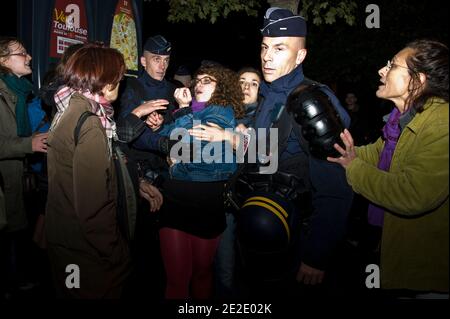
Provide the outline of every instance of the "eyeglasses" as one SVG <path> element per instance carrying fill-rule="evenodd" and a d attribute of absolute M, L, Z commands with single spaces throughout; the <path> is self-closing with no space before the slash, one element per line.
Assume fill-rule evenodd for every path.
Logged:
<path fill-rule="evenodd" d="M 198 85 L 196 84 L 201 83 L 203 85 L 207 85 L 213 83 L 211 82 L 216 82 L 218 81 L 210 77 L 206 76 L 207 77 L 204 77 L 200 79 L 194 79 L 195 85 Z"/>
<path fill-rule="evenodd" d="M 246 88 L 248 84 L 249 88 L 250 87 L 257 89 L 259 88 L 259 83 L 255 81 L 251 82 L 243 81 L 245 80 L 241 80 L 239 81 L 242 89 Z"/>
<path fill-rule="evenodd" d="M 23 52 L 11 53 L 6 56 L 20 56 L 27 57 L 29 54 L 25 51 L 26 52 Z"/>
<path fill-rule="evenodd" d="M 389 72 L 389 69 L 390 71 L 392 67 L 399 67 L 404 68 L 409 70 L 409 68 L 408 67 L 399 65 L 392 62 L 392 60 L 388 60 L 386 66 L 385 66 Z"/>

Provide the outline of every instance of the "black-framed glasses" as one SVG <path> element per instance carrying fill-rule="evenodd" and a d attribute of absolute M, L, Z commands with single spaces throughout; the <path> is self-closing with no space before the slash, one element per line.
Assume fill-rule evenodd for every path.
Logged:
<path fill-rule="evenodd" d="M 384 66 L 388 69 L 386 70 L 391 70 L 392 67 L 399 67 L 404 68 L 408 70 L 410 69 L 408 67 L 399 65 L 393 62 L 391 61 L 393 60 L 388 60 L 386 66 Z"/>
<path fill-rule="evenodd" d="M 218 81 L 208 76 L 207 76 L 205 77 L 204 77 L 200 79 L 194 79 L 194 82 L 196 86 L 199 82 L 200 83 L 203 85 L 207 85 L 213 83 L 211 82 L 216 82 Z"/>
<path fill-rule="evenodd" d="M 8 56 L 20 56 L 27 57 L 29 54 L 25 51 L 24 52 L 10 53 L 6 55 Z"/>

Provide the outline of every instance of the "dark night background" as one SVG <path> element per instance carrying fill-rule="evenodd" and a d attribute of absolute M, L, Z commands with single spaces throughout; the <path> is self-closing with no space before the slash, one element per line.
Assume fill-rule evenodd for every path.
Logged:
<path fill-rule="evenodd" d="M 360 98 L 360 104 L 371 105 L 378 102 L 374 96 L 379 81 L 377 70 L 409 41 L 424 37 L 438 39 L 448 44 L 448 11 L 443 8 L 442 2 L 433 0 L 425 1 L 389 0 L 365 1 L 357 1 L 356 24 L 349 27 L 344 21 L 338 20 L 336 24 L 316 26 L 309 22 L 307 42 L 308 55 L 304 63 L 305 74 L 310 78 L 329 84 L 341 98 L 349 90 L 355 91 Z M 262 0 L 258 17 L 249 17 L 242 13 L 230 13 L 227 19 L 221 18 L 214 24 L 201 20 L 194 24 L 188 23 L 169 23 L 166 18 L 168 11 L 168 1 L 143 1 L 143 42 L 149 35 L 162 34 L 172 42 L 173 50 L 171 65 L 168 71 L 168 76 L 172 75 L 179 64 L 186 64 L 193 72 L 202 59 L 218 61 L 236 70 L 243 66 L 252 66 L 259 67 L 260 29 L 265 11 L 269 6 L 266 1 Z M 365 25 L 365 20 L 369 13 L 364 12 L 369 3 L 376 3 L 380 9 L 381 27 L 377 29 L 368 29 Z M 0 19 L 1 35 L 16 35 L 19 27 L 17 18 L 15 23 L 7 19 Z M 17 1 L 2 2 L 3 11 L 12 17 L 17 15 Z"/>
<path fill-rule="evenodd" d="M 426 37 L 441 40 L 448 44 L 448 11 L 443 8 L 441 1 L 376 0 L 378 1 L 357 1 L 356 24 L 350 27 L 340 19 L 336 24 L 316 26 L 309 22 L 307 42 L 308 55 L 304 63 L 304 69 L 306 76 L 330 85 L 342 99 L 347 90 L 354 90 L 360 98 L 361 105 L 378 103 L 374 93 L 380 82 L 377 70 L 382 66 L 410 41 L 419 38 Z M 269 6 L 264 0 L 257 18 L 249 17 L 244 14 L 233 13 L 226 19 L 219 19 L 214 25 L 200 20 L 197 24 L 184 23 L 176 24 L 167 22 L 168 4 L 164 1 L 144 2 L 143 35 L 145 37 L 160 33 L 164 35 L 172 42 L 174 55 L 169 73 L 173 72 L 177 65 L 186 63 L 195 69 L 201 59 L 210 59 L 219 61 L 237 70 L 242 66 L 249 65 L 260 68 L 259 54 L 261 37 L 259 30 L 262 24 L 264 13 Z M 380 29 L 368 29 L 365 25 L 366 17 L 370 14 L 365 12 L 365 7 L 371 3 L 377 4 L 380 9 Z"/>
<path fill-rule="evenodd" d="M 358 96 L 361 107 L 369 116 L 375 127 L 379 125 L 382 116 L 389 111 L 390 104 L 383 102 L 375 97 L 375 91 L 379 84 L 378 70 L 410 41 L 420 38 L 433 38 L 448 44 L 448 12 L 443 6 L 441 1 L 429 0 L 414 1 L 400 0 L 357 0 L 356 21 L 355 26 L 349 26 L 339 19 L 336 24 L 316 26 L 309 22 L 307 42 L 308 54 L 303 66 L 307 77 L 330 85 L 336 92 L 342 103 L 345 95 L 350 90 Z M 166 18 L 168 13 L 168 4 L 166 0 L 143 2 L 143 42 L 147 37 L 157 34 L 163 34 L 172 43 L 173 53 L 168 74 L 169 78 L 180 64 L 186 64 L 193 72 L 201 61 L 206 59 L 220 62 L 236 70 L 244 66 L 252 66 L 260 68 L 260 30 L 265 10 L 269 7 L 265 0 L 261 0 L 262 4 L 257 17 L 249 17 L 242 13 L 231 13 L 227 19 L 219 18 L 215 24 L 211 24 L 206 21 L 198 21 L 194 24 L 186 23 L 169 23 Z M 20 28 L 17 5 L 18 1 L 8 0 L 1 3 L 0 35 L 17 36 Z M 377 4 L 380 9 L 380 29 L 367 29 L 364 23 L 369 13 L 364 12 L 369 3 Z M 346 269 L 352 260 L 357 259 L 361 264 L 368 265 L 359 256 L 347 255 L 341 257 L 339 265 L 333 271 L 347 273 L 360 271 L 358 264 Z M 364 283 L 355 277 L 355 282 L 349 282 L 345 290 L 349 290 Z M 367 296 L 371 293 L 364 286 L 364 290 L 351 291 L 356 298 L 361 291 Z M 149 292 L 151 298 L 158 298 L 157 286 Z M 143 282 L 154 286 L 154 278 L 144 277 Z M 46 296 L 44 292 L 40 298 L 32 295 L 37 300 Z M 343 296 L 347 296 L 344 291 L 338 290 Z M 145 247 L 149 251 L 156 247 Z M 25 35 L 31 38 L 31 33 Z M 148 264 L 152 265 L 153 259 Z"/>

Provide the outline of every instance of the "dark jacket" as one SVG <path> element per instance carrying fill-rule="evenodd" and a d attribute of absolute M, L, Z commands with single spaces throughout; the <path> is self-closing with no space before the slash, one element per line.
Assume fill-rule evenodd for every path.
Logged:
<path fill-rule="evenodd" d="M 171 122 L 173 119 L 171 115 L 172 112 L 175 108 L 176 103 L 173 96 L 176 88 L 173 84 L 164 79 L 161 82 L 150 77 L 146 71 L 137 79 L 130 78 L 121 98 L 121 108 L 119 118 L 125 118 L 132 110 L 146 101 L 158 99 L 165 99 L 170 102 L 165 117 L 165 122 Z M 159 141 L 161 136 L 152 132 L 151 128 L 145 127 L 143 133 L 133 142 L 132 146 L 140 150 L 153 151 L 159 151 Z"/>
<path fill-rule="evenodd" d="M 309 181 L 311 185 L 313 212 L 309 225 L 309 231 L 301 233 L 301 260 L 310 266 L 320 269 L 325 269 L 339 241 L 343 239 L 348 214 L 351 207 L 353 195 L 352 191 L 346 180 L 344 169 L 336 164 L 309 156 Z M 263 82 L 260 92 L 263 98 L 256 111 L 255 118 L 255 128 L 271 128 L 275 117 L 273 113 L 277 106 L 284 105 L 289 94 L 304 81 L 303 68 L 299 66 L 290 73 L 269 84 Z M 286 147 L 279 157 L 279 163 L 284 163 L 301 154 L 306 155 L 296 135 L 291 131 Z M 323 91 L 329 96 L 336 110 L 342 119 L 344 126 L 348 127 L 350 123 L 348 115 L 330 89 L 324 86 Z"/>

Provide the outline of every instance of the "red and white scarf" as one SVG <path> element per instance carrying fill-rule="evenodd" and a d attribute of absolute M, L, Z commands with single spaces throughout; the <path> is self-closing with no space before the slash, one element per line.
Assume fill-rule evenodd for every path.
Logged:
<path fill-rule="evenodd" d="M 114 109 L 108 100 L 98 94 L 93 94 L 87 91 L 83 92 L 78 90 L 74 90 L 66 85 L 58 90 L 54 97 L 56 103 L 57 111 L 51 125 L 50 131 L 52 131 L 58 124 L 63 114 L 69 106 L 70 99 L 74 93 L 78 93 L 88 98 L 91 105 L 91 111 L 97 115 L 105 129 L 106 135 L 108 138 L 109 149 L 111 155 L 112 140 L 117 140 L 116 128 L 116 124 L 113 118 L 114 114 Z"/>

